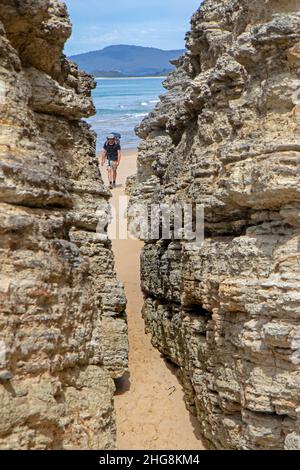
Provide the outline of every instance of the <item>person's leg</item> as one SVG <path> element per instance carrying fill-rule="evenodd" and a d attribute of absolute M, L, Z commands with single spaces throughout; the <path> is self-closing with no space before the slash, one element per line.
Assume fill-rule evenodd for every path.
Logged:
<path fill-rule="evenodd" d="M 117 173 L 117 164 L 115 161 L 113 164 L 113 184 L 116 185 Z"/>
<path fill-rule="evenodd" d="M 110 162 L 108 162 L 107 167 L 108 174 L 109 186 L 112 187 L 113 185 L 113 172 L 112 163 Z"/>

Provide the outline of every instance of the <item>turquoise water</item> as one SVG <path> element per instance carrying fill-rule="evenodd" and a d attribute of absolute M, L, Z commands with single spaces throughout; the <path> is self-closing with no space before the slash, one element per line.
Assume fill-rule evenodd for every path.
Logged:
<path fill-rule="evenodd" d="M 151 110 L 153 110 L 159 99 L 159 96 L 167 92 L 162 85 L 164 78 L 159 78 L 105 79 L 97 79 L 97 87 L 93 92 L 93 98 L 97 110 L 97 114 L 88 120 L 98 135 L 98 141 L 97 146 L 99 150 L 102 147 L 107 135 L 112 132 L 119 132 L 122 136 L 121 144 L 123 148 L 135 148 L 139 141 L 138 137 L 134 134 L 134 129 Z"/>

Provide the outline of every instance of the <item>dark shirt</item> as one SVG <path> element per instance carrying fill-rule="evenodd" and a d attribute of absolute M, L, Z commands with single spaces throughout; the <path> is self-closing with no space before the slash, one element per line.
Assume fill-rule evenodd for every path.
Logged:
<path fill-rule="evenodd" d="M 119 143 L 115 143 L 112 145 L 111 145 L 106 142 L 105 143 L 103 148 L 106 150 L 107 153 L 106 156 L 108 160 L 113 161 L 117 161 L 118 159 L 118 151 L 122 150 L 121 149 L 121 147 Z"/>

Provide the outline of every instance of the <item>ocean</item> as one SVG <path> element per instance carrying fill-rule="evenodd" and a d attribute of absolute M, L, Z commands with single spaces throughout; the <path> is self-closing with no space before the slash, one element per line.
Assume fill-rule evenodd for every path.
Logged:
<path fill-rule="evenodd" d="M 162 84 L 165 79 L 161 77 L 145 78 L 97 79 L 97 87 L 93 92 L 93 98 L 98 114 L 87 120 L 98 134 L 97 147 L 99 151 L 102 147 L 107 135 L 112 132 L 119 132 L 122 136 L 121 142 L 122 148 L 127 149 L 134 148 L 138 145 L 139 139 L 134 133 L 134 129 L 150 111 L 154 109 L 159 100 L 159 96 L 167 92 Z"/>

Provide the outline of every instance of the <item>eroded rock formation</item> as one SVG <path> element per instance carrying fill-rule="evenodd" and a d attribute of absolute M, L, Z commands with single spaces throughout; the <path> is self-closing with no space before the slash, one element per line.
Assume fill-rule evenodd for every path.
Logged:
<path fill-rule="evenodd" d="M 205 206 L 205 242 L 200 251 L 189 250 L 190 245 L 180 241 L 146 240 L 142 263 L 142 278 L 145 301 L 143 314 L 154 345 L 180 368 L 188 406 L 198 416 L 208 446 L 220 449 L 300 449 L 300 218 L 300 0 L 206 0 L 192 18 L 192 28 L 187 37 L 187 54 L 177 61 L 177 70 L 164 82 L 169 94 L 162 97 L 154 112 L 145 119 L 137 131 L 143 140 L 140 146 L 138 176 L 130 182 L 132 202 L 197 202 Z"/>
<path fill-rule="evenodd" d="M 114 378 L 119 378 L 127 367 L 127 335 L 124 291 L 116 279 L 110 242 L 98 238 L 95 230 L 99 216 L 98 206 L 105 206 L 109 194 L 99 179 L 93 160 L 95 156 L 95 136 L 82 118 L 95 113 L 90 91 L 94 86 L 93 79 L 78 70 L 76 65 L 68 61 L 62 54 L 64 44 L 72 31 L 65 6 L 57 0 L 0 0 L 0 108 L 1 112 L 0 159 L 0 247 L 1 269 L 0 292 L 0 449 L 76 449 L 83 448 L 112 449 L 115 445 L 115 424 L 113 404 Z"/>

